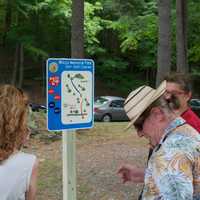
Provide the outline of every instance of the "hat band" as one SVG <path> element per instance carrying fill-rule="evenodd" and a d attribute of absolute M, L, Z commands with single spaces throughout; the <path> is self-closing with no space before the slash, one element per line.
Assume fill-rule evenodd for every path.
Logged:
<path fill-rule="evenodd" d="M 149 92 L 147 93 L 143 96 L 132 106 L 130 107 L 132 108 L 130 108 L 126 111 L 127 113 L 131 111 L 135 106 L 139 104 L 139 101 L 140 103 L 142 99 L 146 96 L 150 94 L 153 90 L 149 90 L 151 91 L 147 91 Z M 135 96 L 135 95 L 134 94 L 134 96 Z"/>
<path fill-rule="evenodd" d="M 124 103 L 124 107 L 128 102 L 130 102 L 132 98 L 133 98 L 145 88 L 145 86 L 142 87 L 142 88 L 131 97 Z"/>

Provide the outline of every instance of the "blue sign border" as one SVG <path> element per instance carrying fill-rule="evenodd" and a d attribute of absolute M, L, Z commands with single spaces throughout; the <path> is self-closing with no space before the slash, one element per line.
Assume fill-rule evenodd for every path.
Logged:
<path fill-rule="evenodd" d="M 92 128 L 94 123 L 93 111 L 94 99 L 94 61 L 90 59 L 80 59 L 58 58 L 49 58 L 46 62 L 46 74 L 47 80 L 46 78 L 47 92 L 47 127 L 49 131 L 58 131 L 72 129 L 72 130 L 77 129 Z M 93 98 L 92 105 L 91 114 L 92 118 L 90 122 L 86 123 L 67 124 L 63 124 L 61 120 L 61 98 L 62 100 L 61 93 L 62 86 L 61 79 L 61 74 L 65 71 L 88 71 L 92 73 L 92 100 Z M 55 86 L 53 86 L 54 98 L 48 91 L 52 89 L 52 85 L 49 84 L 49 79 L 50 77 L 54 77 L 57 81 L 55 81 Z M 56 64 L 54 65 L 59 67 L 58 68 L 54 68 L 51 70 L 49 70 L 49 66 L 54 63 Z M 55 94 L 57 99 L 56 101 L 55 99 Z"/>

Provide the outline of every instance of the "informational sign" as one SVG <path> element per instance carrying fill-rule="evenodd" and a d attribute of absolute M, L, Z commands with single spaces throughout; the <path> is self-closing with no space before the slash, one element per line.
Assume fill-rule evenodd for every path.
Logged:
<path fill-rule="evenodd" d="M 67 59 L 51 58 L 47 60 L 47 112 L 48 130 L 61 130 L 74 129 L 89 128 L 93 126 L 93 112 L 94 90 L 94 64 L 93 60 L 87 59 Z"/>

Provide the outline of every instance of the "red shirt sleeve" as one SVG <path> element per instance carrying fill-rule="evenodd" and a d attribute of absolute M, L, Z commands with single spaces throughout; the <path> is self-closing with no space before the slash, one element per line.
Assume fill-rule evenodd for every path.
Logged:
<path fill-rule="evenodd" d="M 190 107 L 189 109 L 185 111 L 185 112 L 181 114 L 181 117 L 189 124 L 194 128 L 200 133 L 200 119 L 191 109 Z"/>

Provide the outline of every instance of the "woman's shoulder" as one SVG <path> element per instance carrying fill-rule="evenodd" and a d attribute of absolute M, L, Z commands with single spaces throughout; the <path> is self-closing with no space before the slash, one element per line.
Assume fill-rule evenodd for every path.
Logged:
<path fill-rule="evenodd" d="M 17 153 L 19 155 L 17 156 L 28 157 L 26 158 L 33 157 L 31 158 L 35 157 L 36 159 L 36 155 L 22 151 L 20 151 Z"/>
<path fill-rule="evenodd" d="M 37 159 L 35 155 L 33 154 L 27 153 L 22 151 L 18 151 L 18 152 L 10 156 L 8 160 L 10 162 L 15 162 L 19 164 L 20 165 L 28 165 L 32 166 L 36 161 Z"/>

